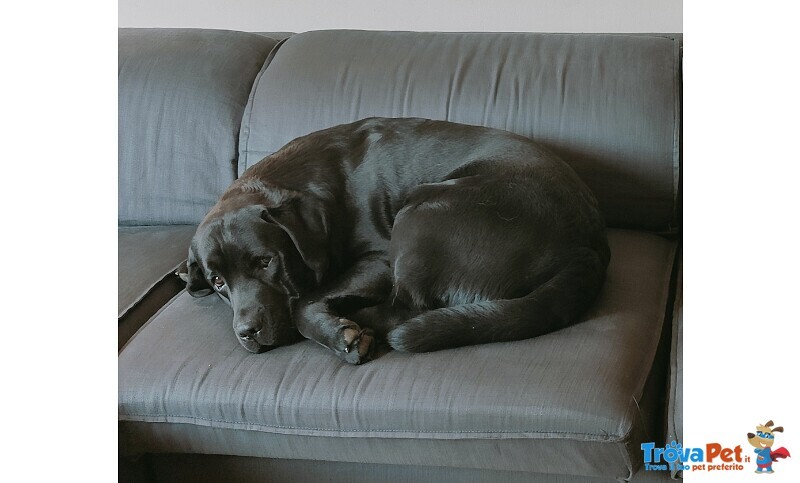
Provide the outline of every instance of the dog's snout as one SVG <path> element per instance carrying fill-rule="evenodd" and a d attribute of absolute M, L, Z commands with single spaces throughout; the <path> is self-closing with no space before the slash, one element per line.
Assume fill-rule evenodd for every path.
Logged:
<path fill-rule="evenodd" d="M 251 339 L 255 337 L 258 332 L 262 330 L 265 324 L 263 307 L 252 310 L 241 310 L 236 315 L 234 323 L 234 330 L 239 337 L 246 339 Z"/>
<path fill-rule="evenodd" d="M 755 434 L 751 433 L 747 433 L 747 437 L 750 439 L 754 438 L 755 436 Z"/>

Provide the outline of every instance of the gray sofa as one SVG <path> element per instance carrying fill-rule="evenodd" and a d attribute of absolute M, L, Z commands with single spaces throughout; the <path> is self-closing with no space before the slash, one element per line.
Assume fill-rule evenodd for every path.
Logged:
<path fill-rule="evenodd" d="M 641 443 L 681 440 L 681 130 L 681 36 L 664 34 L 413 33 L 409 32 L 319 31 L 296 34 L 174 29 L 121 29 L 119 35 L 119 463 L 121 480 L 148 481 L 654 481 L 680 475 L 642 470 Z M 612 257 L 602 295 L 580 324 L 534 339 L 421 354 L 389 353 L 362 366 L 348 366 L 318 344 L 306 341 L 261 354 L 246 353 L 233 336 L 230 308 L 216 297 L 190 298 L 173 272 L 183 263 L 194 228 L 228 184 L 247 168 L 301 134 L 371 116 L 433 118 L 506 129 L 542 141 L 571 165 L 597 195 L 607 221 Z"/>

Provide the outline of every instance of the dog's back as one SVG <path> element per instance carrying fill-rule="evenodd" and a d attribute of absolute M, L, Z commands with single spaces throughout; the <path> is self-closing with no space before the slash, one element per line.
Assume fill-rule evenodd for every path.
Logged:
<path fill-rule="evenodd" d="M 345 179 L 353 179 L 352 206 L 357 218 L 370 221 L 357 227 L 358 238 L 374 241 L 384 237 L 389 243 L 388 261 L 392 271 L 392 292 L 380 317 L 391 319 L 389 341 L 395 349 L 410 351 L 431 350 L 462 345 L 532 337 L 571 324 L 594 299 L 601 288 L 610 255 L 603 220 L 593 195 L 568 166 L 548 150 L 526 138 L 503 131 L 438 121 L 374 118 L 341 127 L 342 140 L 350 143 L 345 151 L 355 157 L 347 164 L 352 170 Z M 366 326 L 386 324 L 373 318 Z"/>

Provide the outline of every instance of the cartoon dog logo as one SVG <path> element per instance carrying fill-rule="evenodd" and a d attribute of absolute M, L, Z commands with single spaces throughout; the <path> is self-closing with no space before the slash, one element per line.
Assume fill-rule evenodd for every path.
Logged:
<path fill-rule="evenodd" d="M 774 422 L 771 420 L 763 425 L 756 425 L 757 434 L 747 433 L 748 442 L 754 447 L 757 457 L 756 461 L 758 468 L 755 472 L 759 474 L 766 473 L 773 473 L 772 464 L 781 458 L 791 457 L 789 451 L 785 448 L 781 447 L 775 450 L 771 449 L 775 441 L 775 432 L 784 432 L 783 426 L 772 427 Z"/>

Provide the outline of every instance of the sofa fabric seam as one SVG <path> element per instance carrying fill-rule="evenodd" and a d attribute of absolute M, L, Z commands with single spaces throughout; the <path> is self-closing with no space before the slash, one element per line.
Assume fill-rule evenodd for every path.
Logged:
<path fill-rule="evenodd" d="M 434 431 L 395 429 L 371 429 L 367 430 L 347 429 L 315 428 L 273 425 L 257 423 L 239 422 L 193 416 L 167 415 L 128 414 L 119 417 L 119 421 L 139 423 L 158 424 L 191 424 L 197 426 L 209 427 L 207 425 L 194 423 L 183 423 L 168 421 L 149 421 L 145 419 L 134 419 L 138 418 L 157 418 L 161 419 L 172 418 L 179 418 L 189 420 L 210 422 L 263 428 L 256 431 L 263 432 L 270 432 L 269 429 L 280 430 L 315 431 L 330 433 L 382 433 L 397 434 L 406 433 L 435 435 L 440 434 L 450 435 L 463 434 L 504 434 L 513 435 L 536 434 L 551 434 L 596 437 L 591 439 L 582 439 L 586 441 L 616 443 L 625 443 L 629 440 L 628 435 L 620 436 L 614 434 L 612 438 L 607 434 L 581 433 L 562 431 L 527 430 L 523 431 L 493 430 L 457 430 L 453 431 L 441 430 Z M 219 428 L 220 429 L 241 430 L 244 428 Z M 578 439 L 569 437 L 562 437 L 556 439 Z"/>

